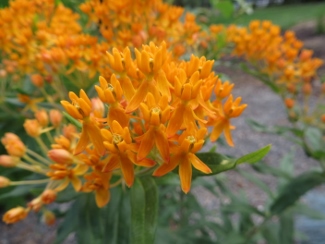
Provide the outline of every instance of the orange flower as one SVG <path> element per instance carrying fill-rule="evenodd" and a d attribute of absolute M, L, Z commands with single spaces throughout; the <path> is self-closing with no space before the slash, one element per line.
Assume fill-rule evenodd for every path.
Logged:
<path fill-rule="evenodd" d="M 89 174 L 88 174 L 83 177 L 87 180 L 86 181 L 81 190 L 81 191 L 88 192 L 95 191 L 95 195 L 96 203 L 99 208 L 103 207 L 109 202 L 110 198 L 110 193 L 109 189 L 110 181 L 112 174 L 111 172 L 103 173 L 105 172 L 102 172 L 94 171 Z"/>
<path fill-rule="evenodd" d="M 144 134 L 134 140 L 140 143 L 139 149 L 137 155 L 137 160 L 140 161 L 146 157 L 150 152 L 155 144 L 164 161 L 167 162 L 169 161 L 169 145 L 166 132 L 165 124 L 169 118 L 170 114 L 170 110 L 166 96 L 161 97 L 158 104 L 156 102 L 154 96 L 149 92 L 146 98 L 146 103 L 141 103 L 140 108 L 142 115 L 144 119 L 147 124 L 147 130 Z"/>
<path fill-rule="evenodd" d="M 198 151 L 202 148 L 207 130 L 204 128 L 195 131 L 194 128 L 188 128 L 178 139 L 179 145 L 172 148 L 170 162 L 162 164 L 159 168 L 157 168 L 153 174 L 155 176 L 161 176 L 171 171 L 179 165 L 179 173 L 181 184 L 182 189 L 184 193 L 188 193 L 190 189 L 191 185 L 192 173 L 192 166 L 201 171 L 207 174 L 211 173 L 211 169 L 200 160 L 195 154 Z"/>
<path fill-rule="evenodd" d="M 103 155 L 105 150 L 105 149 L 99 127 L 98 128 L 97 122 L 93 116 L 90 116 L 92 109 L 92 104 L 86 93 L 82 90 L 80 90 L 80 98 L 74 92 L 69 92 L 69 96 L 72 103 L 70 103 L 67 101 L 60 101 L 63 106 L 71 116 L 77 119 L 81 119 L 83 121 L 82 126 L 82 131 L 77 145 L 74 153 L 77 154 L 81 153 L 88 145 L 90 141 L 93 143 L 95 148 L 99 154 Z"/>
<path fill-rule="evenodd" d="M 81 180 L 76 176 L 80 176 L 85 174 L 88 170 L 88 166 L 83 164 L 79 164 L 75 167 L 72 168 L 72 167 L 68 165 L 56 164 L 52 164 L 51 166 L 50 164 L 51 171 L 47 173 L 47 176 L 51 178 L 53 180 L 60 180 L 60 184 L 55 188 L 55 191 L 61 191 L 65 189 L 69 184 L 71 181 L 72 186 L 74 187 L 75 191 L 79 191 L 82 187 L 82 183 Z"/>
<path fill-rule="evenodd" d="M 240 105 L 241 99 L 241 97 L 236 98 L 234 102 L 233 100 L 233 96 L 231 94 L 223 106 L 223 110 L 219 110 L 219 116 L 215 117 L 210 117 L 210 118 L 207 125 L 213 125 L 214 127 L 212 132 L 210 136 L 210 139 L 212 142 L 218 139 L 221 133 L 224 132 L 225 137 L 227 142 L 229 146 L 234 146 L 234 144 L 231 135 L 230 130 L 235 128 L 230 124 L 230 119 L 236 117 L 240 116 L 241 114 L 247 106 L 247 104 L 244 104 Z M 220 103 L 216 100 L 215 104 L 218 109 Z"/>
<path fill-rule="evenodd" d="M 103 168 L 103 172 L 109 172 L 118 168 L 121 168 L 124 179 L 127 186 L 131 187 L 134 181 L 134 164 L 146 167 L 151 167 L 156 163 L 151 160 L 146 158 L 140 161 L 137 161 L 135 153 L 137 149 L 135 145 L 132 141 L 131 135 L 128 127 L 122 128 L 120 124 L 116 121 L 113 121 L 111 126 L 110 131 L 105 129 L 102 130 L 103 137 L 105 138 L 104 144 L 106 148 L 109 152 L 109 156 L 105 159 L 104 158 L 105 167 Z"/>

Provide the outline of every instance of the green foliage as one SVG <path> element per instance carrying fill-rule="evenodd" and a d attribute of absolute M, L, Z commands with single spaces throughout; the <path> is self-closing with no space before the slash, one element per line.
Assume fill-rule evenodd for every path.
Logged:
<path fill-rule="evenodd" d="M 272 214 L 279 214 L 286 209 L 291 206 L 304 194 L 308 191 L 325 182 L 325 174 L 322 172 L 308 172 L 296 177 L 283 187 L 278 196 L 271 205 L 270 210 Z"/>
<path fill-rule="evenodd" d="M 252 164 L 257 162 L 264 158 L 264 156 L 268 153 L 271 148 L 271 144 L 256 151 L 243 156 L 237 159 L 232 159 L 228 158 L 225 156 L 214 152 L 198 153 L 197 155 L 201 161 L 205 163 L 212 171 L 212 173 L 207 175 L 212 175 L 220 173 L 234 168 L 238 165 L 243 163 L 247 163 Z M 202 173 L 202 172 L 195 169 L 193 169 L 193 177 L 201 176 L 205 176 L 207 174 Z"/>
<path fill-rule="evenodd" d="M 131 202 L 131 239 L 132 243 L 136 244 L 140 244 L 153 243 L 155 235 L 157 219 L 158 198 L 158 194 L 157 187 L 152 177 L 144 177 L 136 180 L 131 190 L 130 198 Z"/>
<path fill-rule="evenodd" d="M 121 188 L 115 188 L 111 190 L 112 198 L 108 205 L 100 209 L 96 205 L 93 194 L 85 194 L 79 195 L 72 205 L 65 214 L 65 217 L 58 229 L 57 237 L 55 243 L 59 244 L 60 243 L 67 238 L 70 233 L 75 232 L 78 243 L 82 244 L 95 243 L 118 243 L 125 244 L 130 243 L 130 218 L 129 192 L 124 190 Z"/>

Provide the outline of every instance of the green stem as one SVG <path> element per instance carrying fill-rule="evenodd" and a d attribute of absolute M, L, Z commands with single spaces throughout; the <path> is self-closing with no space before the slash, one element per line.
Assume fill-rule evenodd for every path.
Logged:
<path fill-rule="evenodd" d="M 27 153 L 28 153 L 39 160 L 40 161 L 46 165 L 50 165 L 52 163 L 45 158 L 31 150 L 27 148 Z"/>
<path fill-rule="evenodd" d="M 10 184 L 11 186 L 20 185 L 39 184 L 48 183 L 51 179 L 46 178 L 48 179 L 37 180 L 21 181 L 14 181 L 16 182 L 11 181 Z"/>
<path fill-rule="evenodd" d="M 35 137 L 36 142 L 37 142 L 41 149 L 44 155 L 47 155 L 48 150 L 49 150 L 40 137 Z"/>

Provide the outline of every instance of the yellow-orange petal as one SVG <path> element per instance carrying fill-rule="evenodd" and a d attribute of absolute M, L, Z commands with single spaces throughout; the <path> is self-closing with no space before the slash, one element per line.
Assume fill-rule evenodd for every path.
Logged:
<path fill-rule="evenodd" d="M 73 175 L 70 179 L 72 185 L 75 190 L 75 191 L 79 191 L 81 189 L 82 185 L 81 181 L 78 177 L 74 176 Z"/>
<path fill-rule="evenodd" d="M 145 133 L 141 140 L 139 150 L 137 156 L 137 161 L 139 161 L 145 158 L 150 152 L 153 147 L 155 142 L 154 137 L 154 129 L 155 128 L 151 127 Z"/>
<path fill-rule="evenodd" d="M 153 176 L 162 176 L 175 169 L 178 164 L 179 164 L 180 160 L 180 156 L 178 155 L 172 157 L 169 163 L 164 163 L 154 171 Z"/>
<path fill-rule="evenodd" d="M 130 113 L 137 109 L 139 106 L 141 102 L 143 102 L 147 95 L 148 91 L 148 83 L 144 81 L 143 81 L 140 86 L 137 90 L 136 92 L 129 103 L 126 108 L 126 113 Z"/>
<path fill-rule="evenodd" d="M 228 121 L 224 128 L 224 134 L 227 142 L 229 146 L 233 147 L 234 145 L 231 134 L 231 125 L 230 125 L 229 121 Z"/>
<path fill-rule="evenodd" d="M 161 125 L 159 129 L 155 131 L 155 143 L 158 150 L 161 156 L 166 163 L 168 163 L 170 160 L 169 144 L 166 133 L 164 131 L 162 128 L 165 126 Z"/>
<path fill-rule="evenodd" d="M 76 119 L 83 119 L 83 117 L 79 112 L 76 107 L 69 103 L 70 102 L 65 101 L 61 101 L 61 104 L 68 113 L 70 115 Z"/>
<path fill-rule="evenodd" d="M 69 184 L 70 182 L 68 178 L 66 178 L 62 180 L 60 185 L 58 185 L 55 189 L 55 191 L 60 192 L 58 191 L 63 191 Z"/>
<path fill-rule="evenodd" d="M 211 142 L 213 142 L 217 140 L 221 134 L 223 130 L 225 125 L 224 122 L 221 121 L 214 126 L 212 131 L 210 137 Z"/>
<path fill-rule="evenodd" d="M 181 183 L 181 187 L 184 193 L 188 193 L 190 191 L 192 176 L 192 166 L 187 157 L 184 157 L 182 161 L 180 162 L 179 167 L 179 174 Z"/>
<path fill-rule="evenodd" d="M 83 126 L 82 130 L 79 140 L 74 150 L 74 154 L 77 155 L 81 153 L 87 146 L 89 142 L 89 137 L 87 132 Z"/>
<path fill-rule="evenodd" d="M 183 118 L 184 110 L 185 109 L 183 105 L 179 105 L 176 109 L 174 112 L 173 110 L 173 112 L 167 127 L 167 136 L 170 137 L 174 135 L 180 128 L 183 122 Z"/>
<path fill-rule="evenodd" d="M 195 154 L 191 153 L 189 153 L 188 156 L 188 158 L 191 164 L 198 170 L 202 172 L 207 174 L 212 173 L 211 169 L 198 158 Z"/>
<path fill-rule="evenodd" d="M 116 155 L 112 154 L 114 155 L 110 155 L 104 160 L 104 164 L 105 164 L 102 170 L 104 172 L 109 172 L 114 170 L 119 167 L 120 162 L 120 158 Z"/>
<path fill-rule="evenodd" d="M 109 201 L 110 199 L 110 191 L 106 189 L 102 188 L 101 188 L 97 190 L 96 193 L 95 197 L 97 206 L 100 208 L 104 207 Z"/>
<path fill-rule="evenodd" d="M 126 155 L 121 157 L 121 168 L 125 182 L 128 187 L 131 187 L 133 185 L 134 179 L 134 168 L 133 164 L 127 156 Z"/>
<path fill-rule="evenodd" d="M 95 121 L 90 121 L 88 122 L 84 122 L 84 129 L 87 131 L 89 139 L 90 139 L 94 146 L 96 151 L 101 155 L 103 155 L 105 151 L 105 146 L 104 148 L 103 140 L 99 127 L 97 126 Z"/>

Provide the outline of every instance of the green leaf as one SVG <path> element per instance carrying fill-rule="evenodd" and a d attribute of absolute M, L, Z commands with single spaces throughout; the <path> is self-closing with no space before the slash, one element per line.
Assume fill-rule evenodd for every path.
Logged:
<path fill-rule="evenodd" d="M 158 192 L 157 187 L 154 180 L 150 177 L 143 177 L 135 180 L 135 181 L 131 189 L 130 197 L 131 207 L 131 242 L 135 244 L 140 244 L 153 243 L 154 240 L 157 222 L 158 206 Z"/>
<path fill-rule="evenodd" d="M 254 152 L 248 154 L 241 157 L 236 160 L 236 164 L 248 163 L 252 164 L 257 162 L 264 158 L 269 151 L 270 151 L 271 147 L 271 145 L 268 145 Z"/>
<path fill-rule="evenodd" d="M 234 10 L 234 7 L 231 1 L 227 0 L 220 0 L 214 4 L 214 7 L 218 9 L 224 17 L 229 18 L 231 18 L 233 14 Z"/>
<path fill-rule="evenodd" d="M 77 120 L 67 113 L 68 112 L 63 111 L 62 112 L 64 116 L 70 123 L 74 125 L 79 129 L 83 128 L 82 127 L 82 124 Z"/>
<path fill-rule="evenodd" d="M 279 230 L 278 224 L 271 221 L 268 221 L 268 223 L 267 221 L 263 227 L 262 226 L 261 233 L 265 240 L 267 240 L 267 243 L 277 244 L 281 244 L 278 239 L 279 237 L 278 228 Z"/>
<path fill-rule="evenodd" d="M 292 210 L 295 214 L 296 215 L 303 215 L 309 218 L 320 220 L 324 220 L 325 218 L 325 214 L 320 211 L 314 209 L 302 203 L 297 203 L 292 209 Z"/>
<path fill-rule="evenodd" d="M 70 233 L 75 232 L 78 226 L 78 217 L 81 212 L 80 203 L 82 203 L 78 200 L 76 200 L 70 207 L 63 221 L 59 226 L 57 232 L 56 238 L 53 244 L 59 244 L 63 242 L 68 236 Z"/>
<path fill-rule="evenodd" d="M 146 233 L 145 238 L 145 243 L 152 243 L 154 242 L 156 227 L 157 227 L 158 207 L 158 190 L 155 182 L 153 178 L 151 177 L 143 177 L 141 178 L 140 179 L 142 184 L 145 192 L 145 229 Z"/>
<path fill-rule="evenodd" d="M 321 184 L 325 182 L 325 177 L 324 173 L 318 172 L 307 172 L 295 178 L 283 187 L 277 198 L 275 199 L 270 208 L 270 212 L 273 214 L 280 214 L 286 209 L 291 206 L 304 194 L 308 191 Z"/>
<path fill-rule="evenodd" d="M 247 163 L 253 164 L 259 161 L 268 153 L 271 148 L 271 145 L 268 145 L 254 152 L 245 155 L 237 159 L 231 159 L 223 155 L 216 153 L 211 152 L 201 153 L 196 154 L 197 157 L 203 162 L 212 170 L 212 174 L 205 174 L 200 171 L 199 171 L 194 168 L 193 171 L 193 177 L 209 175 L 213 175 L 235 168 L 238 164 Z"/>
<path fill-rule="evenodd" d="M 317 128 L 309 127 L 305 130 L 304 137 L 304 148 L 307 154 L 308 155 L 316 159 L 320 159 L 325 157 L 325 151 L 323 150 L 324 146 L 324 143 L 322 137 L 322 131 Z"/>
<path fill-rule="evenodd" d="M 279 232 L 280 243 L 294 243 L 293 239 L 294 233 L 294 222 L 293 215 L 291 211 L 288 211 L 280 215 L 279 221 L 280 225 Z"/>

